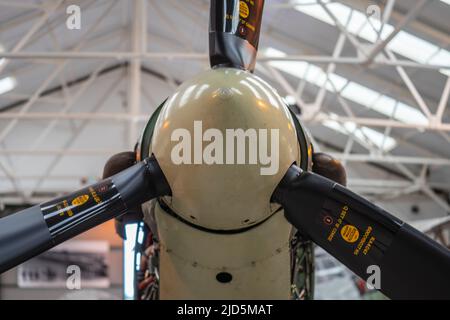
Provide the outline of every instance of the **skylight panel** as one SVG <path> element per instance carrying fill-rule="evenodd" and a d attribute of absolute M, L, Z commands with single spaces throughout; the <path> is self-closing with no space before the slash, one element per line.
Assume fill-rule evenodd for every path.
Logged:
<path fill-rule="evenodd" d="M 439 51 L 439 47 L 431 43 L 409 33 L 401 31 L 391 40 L 387 46 L 389 49 L 403 56 L 415 61 L 423 64 L 428 63 L 429 58 L 434 54 Z M 446 61 L 445 64 L 450 63 L 450 61 Z"/>
<path fill-rule="evenodd" d="M 450 77 L 450 69 L 440 69 L 439 71 L 446 76 Z"/>
<path fill-rule="evenodd" d="M 325 85 L 325 89 L 333 93 L 336 92 L 330 82 L 331 81 L 339 92 L 350 80 L 350 82 L 341 93 L 343 97 L 360 105 L 402 122 L 416 124 L 424 125 L 428 124 L 428 120 L 420 110 L 406 104 L 400 102 L 393 98 L 360 84 L 343 77 L 334 73 L 330 73 L 329 80 Z M 317 86 L 322 87 L 326 78 L 326 72 L 319 67 L 315 65 L 304 62 L 294 61 L 271 61 L 270 65 L 280 70 Z M 282 57 L 286 55 L 284 52 L 274 48 L 269 48 L 265 50 L 267 56 Z"/>
<path fill-rule="evenodd" d="M 393 117 L 405 123 L 416 124 L 427 125 L 428 123 L 428 119 L 424 116 L 422 112 L 416 109 L 410 107 L 410 106 L 403 103 L 399 102 L 396 107 L 396 109 L 395 113 Z"/>
<path fill-rule="evenodd" d="M 331 25 L 334 25 L 334 22 L 320 5 L 316 4 L 313 4 L 309 5 L 300 5 L 295 7 L 295 9 L 304 13 L 308 15 L 324 22 Z"/>
<path fill-rule="evenodd" d="M 309 82 L 318 86 L 322 87 L 326 80 L 326 73 L 319 67 L 315 65 L 300 61 L 271 61 L 270 64 L 280 70 L 296 77 L 304 79 Z M 346 83 L 348 83 L 346 79 L 336 74 L 330 74 L 329 79 L 336 88 L 337 90 L 341 90 Z M 282 57 L 287 55 L 284 52 L 270 47 L 265 50 L 265 55 L 273 57 Z M 333 87 L 330 83 L 326 83 L 327 90 L 333 91 Z"/>
<path fill-rule="evenodd" d="M 329 80 L 326 85 L 326 89 L 332 92 L 334 92 L 334 90 L 341 91 L 346 84 L 347 84 L 348 80 L 344 78 L 333 73 L 329 74 Z"/>
<path fill-rule="evenodd" d="M 384 134 L 370 128 L 366 127 L 361 127 L 359 130 L 364 139 L 368 139 L 376 146 L 380 149 L 386 152 L 391 150 L 395 148 L 397 145 L 397 143 L 395 139 L 389 136 L 385 136 Z"/>
<path fill-rule="evenodd" d="M 380 95 L 380 93 L 361 85 L 354 82 L 350 82 L 340 94 L 347 99 L 360 104 L 361 105 L 368 107 L 373 104 Z"/>
<path fill-rule="evenodd" d="M 389 136 L 385 136 L 385 135 L 377 131 L 367 127 L 359 127 L 353 122 L 347 122 L 341 123 L 336 120 L 328 119 L 321 122 L 324 126 L 342 134 L 347 135 L 354 135 L 359 143 L 368 147 L 375 146 L 379 149 L 385 152 L 391 151 L 393 149 L 398 145 L 395 139 Z"/>
<path fill-rule="evenodd" d="M 450 59 L 430 59 L 440 49 L 443 55 L 450 54 L 450 52 L 412 34 L 401 30 L 390 42 L 386 47 L 394 52 L 419 63 L 427 63 L 433 65 L 439 64 L 440 65 L 450 66 Z M 378 38 L 376 30 L 381 30 L 381 21 L 373 17 L 369 18 L 370 22 L 368 24 L 366 14 L 341 3 L 334 2 L 326 5 L 332 11 L 339 22 L 346 27 L 351 34 L 358 36 L 372 43 L 376 42 Z M 295 4 L 304 4 L 295 6 L 295 9 L 330 25 L 335 26 L 335 22 L 329 16 L 325 10 L 318 4 L 311 4 L 311 0 L 307 6 L 305 1 L 296 1 Z M 382 30 L 380 38 L 385 40 L 395 28 L 389 24 L 385 24 Z M 440 72 L 446 75 L 450 74 L 449 69 L 441 69 Z M 440 0 L 448 4 L 450 0 Z"/>
<path fill-rule="evenodd" d="M 438 53 L 434 54 L 434 56 L 430 59 L 430 63 L 440 65 L 450 64 L 450 52 L 446 50 L 442 49 L 440 49 Z"/>
<path fill-rule="evenodd" d="M 390 97 L 383 95 L 382 95 L 378 97 L 378 98 L 371 106 L 370 104 L 370 108 L 378 112 L 394 118 L 394 114 L 398 103 L 396 100 Z M 408 119 L 403 119 L 406 120 Z M 404 122 L 406 121 L 401 121 Z"/>

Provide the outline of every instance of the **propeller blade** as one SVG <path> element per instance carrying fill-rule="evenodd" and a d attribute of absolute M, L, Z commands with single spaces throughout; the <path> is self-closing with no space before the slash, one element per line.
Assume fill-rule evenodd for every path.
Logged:
<path fill-rule="evenodd" d="M 264 0 L 243 1 L 235 0 L 211 0 L 210 13 L 209 47 L 210 63 L 213 68 L 217 66 L 238 68 L 254 72 L 255 64 L 258 47 Z"/>
<path fill-rule="evenodd" d="M 53 247 L 62 242 L 117 216 L 124 214 L 127 210 L 153 198 L 171 194 L 170 188 L 155 158 L 151 157 L 111 177 L 73 193 L 27 209 L 0 219 L 0 274 L 5 271 Z"/>
<path fill-rule="evenodd" d="M 301 232 L 340 261 L 360 277 L 372 284 L 374 272 L 379 271 L 379 290 L 391 299 L 450 299 L 450 251 L 401 220 L 344 187 L 315 173 L 303 171 L 294 164 L 288 171 L 272 196 L 272 200 L 281 204 L 284 208 L 287 220 Z"/>

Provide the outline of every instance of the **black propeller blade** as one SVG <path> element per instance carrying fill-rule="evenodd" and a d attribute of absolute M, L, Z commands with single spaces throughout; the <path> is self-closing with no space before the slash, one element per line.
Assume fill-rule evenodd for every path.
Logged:
<path fill-rule="evenodd" d="M 284 206 L 286 219 L 302 233 L 339 260 L 364 280 L 373 275 L 372 271 L 379 267 L 380 291 L 394 299 L 450 299 L 450 251 L 392 215 L 342 186 L 315 173 L 303 171 L 294 164 L 288 171 L 272 196 L 272 200 Z"/>
<path fill-rule="evenodd" d="M 224 67 L 230 67 L 253 71 L 255 67 L 256 57 L 258 48 L 261 22 L 262 18 L 264 4 L 264 0 L 243 1 L 235 0 L 211 0 L 210 15 L 209 48 L 210 63 L 213 68 L 217 66 Z"/>
<path fill-rule="evenodd" d="M 41 204 L 0 219 L 0 274 L 5 271 L 44 251 L 48 250 L 58 244 L 108 220 L 126 213 L 128 209 L 154 198 L 165 195 L 170 195 L 170 188 L 155 158 L 151 157 L 109 178 L 66 196 Z"/>

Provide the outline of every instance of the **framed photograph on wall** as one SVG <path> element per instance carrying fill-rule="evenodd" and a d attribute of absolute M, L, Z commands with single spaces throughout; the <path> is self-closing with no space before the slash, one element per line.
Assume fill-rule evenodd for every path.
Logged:
<path fill-rule="evenodd" d="M 95 241 L 73 240 L 64 243 L 20 265 L 18 269 L 18 286 L 22 288 L 68 288 L 72 289 L 89 288 L 106 288 L 110 287 L 109 270 L 107 261 L 109 249 L 109 245 L 107 241 Z"/>

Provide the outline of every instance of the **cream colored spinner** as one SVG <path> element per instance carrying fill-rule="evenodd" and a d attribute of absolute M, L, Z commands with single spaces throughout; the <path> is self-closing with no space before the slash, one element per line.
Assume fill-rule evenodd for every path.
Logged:
<path fill-rule="evenodd" d="M 151 149 L 167 179 L 172 191 L 172 197 L 165 198 L 166 204 L 178 215 L 189 222 L 208 229 L 219 230 L 234 230 L 244 228 L 258 223 L 269 217 L 278 207 L 270 204 L 270 197 L 289 167 L 295 162 L 299 163 L 300 155 L 294 123 L 287 108 L 277 93 L 263 80 L 249 72 L 228 68 L 219 68 L 207 71 L 181 85 L 163 107 L 155 126 Z M 194 121 L 201 121 L 203 133 L 210 128 L 217 129 L 224 133 L 228 129 L 268 129 L 279 129 L 279 138 L 278 171 L 273 175 L 261 175 L 261 164 L 174 164 L 171 157 L 172 150 L 178 142 L 171 140 L 172 132 L 179 128 L 188 129 L 194 138 Z"/>

